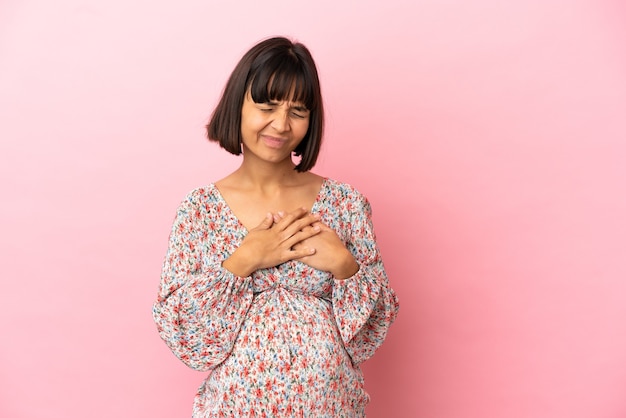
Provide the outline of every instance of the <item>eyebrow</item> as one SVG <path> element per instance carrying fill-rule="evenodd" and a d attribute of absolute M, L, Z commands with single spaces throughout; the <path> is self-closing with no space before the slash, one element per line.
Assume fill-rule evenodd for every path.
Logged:
<path fill-rule="evenodd" d="M 295 106 L 291 106 L 291 109 L 302 112 L 306 112 L 310 111 L 304 106 L 297 105 Z M 266 103 L 273 106 L 277 106 L 281 103 L 274 100 L 271 100 Z"/>

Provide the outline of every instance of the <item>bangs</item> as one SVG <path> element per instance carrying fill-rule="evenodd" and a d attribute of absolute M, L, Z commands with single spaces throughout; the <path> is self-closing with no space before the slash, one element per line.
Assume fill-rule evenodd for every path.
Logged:
<path fill-rule="evenodd" d="M 251 71 L 249 88 L 252 98 L 255 103 L 266 103 L 272 101 L 289 101 L 303 104 L 310 111 L 317 108 L 315 89 L 311 81 L 312 77 L 308 74 L 304 65 L 292 53 L 280 56 L 273 56 L 268 61 L 261 64 L 256 70 Z"/>
<path fill-rule="evenodd" d="M 295 169 L 299 172 L 309 171 L 315 164 L 319 154 L 324 130 L 324 108 L 317 68 L 309 50 L 302 43 L 295 43 L 284 37 L 274 37 L 262 41 L 245 53 L 231 74 L 225 88 L 219 103 L 215 109 L 207 126 L 207 137 L 234 155 L 240 155 L 242 151 L 242 138 L 241 129 L 243 104 L 248 94 L 255 103 L 288 102 L 303 106 L 310 112 L 308 129 L 304 137 L 293 151 L 293 155 L 301 158 Z"/>

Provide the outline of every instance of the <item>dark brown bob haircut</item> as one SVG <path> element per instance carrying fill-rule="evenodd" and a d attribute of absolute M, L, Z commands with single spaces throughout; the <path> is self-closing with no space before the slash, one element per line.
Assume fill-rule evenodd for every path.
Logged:
<path fill-rule="evenodd" d="M 212 115 L 207 127 L 207 135 L 210 140 L 218 142 L 222 148 L 235 155 L 240 155 L 242 151 L 241 124 L 241 112 L 245 95 L 250 91 L 253 102 L 260 103 L 289 100 L 302 103 L 310 111 L 308 132 L 294 151 L 294 156 L 301 156 L 301 160 L 295 168 L 298 172 L 308 171 L 315 165 L 321 145 L 324 126 L 323 106 L 318 73 L 313 59 L 307 48 L 302 43 L 295 43 L 284 37 L 275 37 L 263 41 L 251 48 L 241 59 L 230 76 L 219 102 Z"/>

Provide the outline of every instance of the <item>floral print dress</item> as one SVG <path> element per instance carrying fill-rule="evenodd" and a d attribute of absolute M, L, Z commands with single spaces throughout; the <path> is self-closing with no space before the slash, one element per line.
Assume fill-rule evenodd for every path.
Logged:
<path fill-rule="evenodd" d="M 360 269 L 354 276 L 345 280 L 335 280 L 330 273 L 316 270 L 298 261 L 290 261 L 271 268 L 259 270 L 248 277 L 237 277 L 220 265 L 236 250 L 248 232 L 234 215 L 214 184 L 192 191 L 179 207 L 170 235 L 169 245 L 163 267 L 158 298 L 153 308 L 153 315 L 160 335 L 177 357 L 194 370 L 211 371 L 194 398 L 193 417 L 358 417 L 365 416 L 365 406 L 369 402 L 359 364 L 370 357 L 382 343 L 399 307 L 395 293 L 389 286 L 372 227 L 370 206 L 366 198 L 351 186 L 325 178 L 311 212 L 321 214 L 322 222 L 334 229 L 358 262 Z"/>

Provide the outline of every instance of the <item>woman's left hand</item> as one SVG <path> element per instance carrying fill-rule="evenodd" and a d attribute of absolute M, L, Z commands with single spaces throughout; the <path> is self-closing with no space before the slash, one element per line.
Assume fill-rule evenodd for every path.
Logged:
<path fill-rule="evenodd" d="M 341 280 L 349 278 L 358 272 L 359 266 L 352 254 L 345 246 L 334 230 L 321 222 L 317 222 L 306 228 L 311 228 L 318 225 L 321 229 L 319 233 L 300 242 L 293 249 L 297 250 L 299 246 L 305 246 L 311 248 L 315 248 L 315 254 L 299 258 L 298 260 L 318 270 L 330 272 L 336 279 Z"/>

